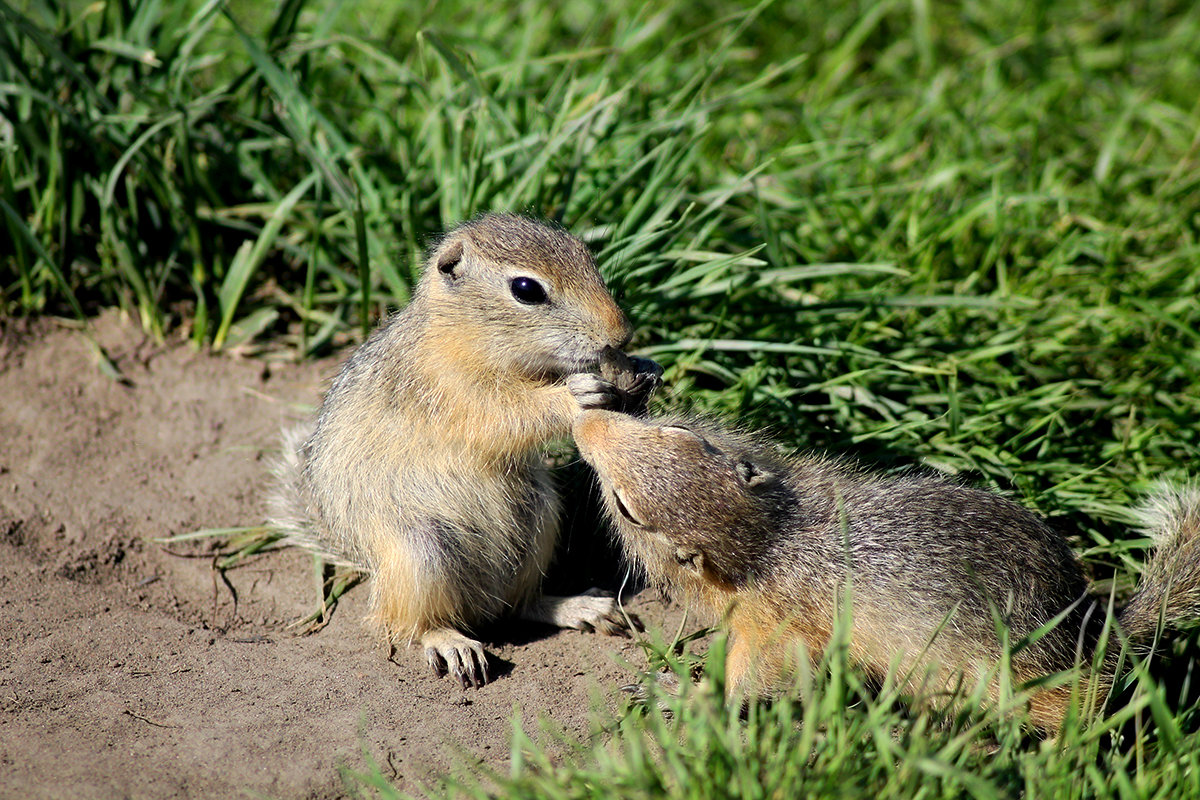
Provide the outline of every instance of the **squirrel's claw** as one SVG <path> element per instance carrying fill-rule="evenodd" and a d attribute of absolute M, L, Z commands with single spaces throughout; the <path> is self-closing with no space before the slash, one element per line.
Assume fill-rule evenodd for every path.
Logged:
<path fill-rule="evenodd" d="M 618 406 L 620 402 L 620 393 L 616 386 L 609 381 L 597 375 L 590 373 L 578 373 L 567 377 L 567 387 L 582 409 L 609 409 Z"/>
<path fill-rule="evenodd" d="M 489 682 L 488 656 L 481 643 L 450 629 L 438 629 L 422 636 L 426 657 L 435 677 L 450 675 L 457 679 L 463 689 L 469 686 L 478 688 Z"/>
<path fill-rule="evenodd" d="M 643 677 L 638 683 L 624 685 L 620 687 L 620 691 L 626 694 L 631 705 L 643 707 L 648 707 L 653 699 L 657 711 L 667 714 L 672 713 L 668 699 L 679 695 L 683 688 L 677 675 L 670 671 L 664 670 Z"/>
<path fill-rule="evenodd" d="M 659 381 L 663 374 L 663 367 L 659 364 L 651 359 L 638 356 L 628 356 L 634 371 L 639 378 L 644 377 Z"/>
<path fill-rule="evenodd" d="M 598 612 L 596 616 L 588 620 L 591 629 L 606 635 L 630 638 L 632 632 L 639 632 L 644 631 L 644 625 L 637 615 L 622 611 L 613 595 L 609 592 L 593 587 L 581 596 L 609 600 L 608 605 Z"/>
<path fill-rule="evenodd" d="M 447 669 L 446 660 L 433 648 L 426 648 L 426 656 L 434 677 L 439 678 L 444 677 L 447 673 Z"/>
<path fill-rule="evenodd" d="M 619 412 L 640 415 L 646 411 L 650 397 L 662 383 L 663 368 L 651 359 L 628 355 L 612 347 L 606 347 L 600 357 L 600 376 L 613 385 L 616 398 L 615 404 L 605 407 Z"/>
<path fill-rule="evenodd" d="M 524 616 L 528 619 L 549 623 L 561 628 L 569 628 L 590 632 L 598 632 L 608 635 L 629 637 L 631 624 L 634 630 L 640 631 L 645 628 L 636 616 L 623 614 L 612 593 L 594 587 L 579 595 L 563 597 L 545 595 L 539 602 L 524 610 Z"/>
<path fill-rule="evenodd" d="M 645 412 L 650 397 L 661 384 L 662 367 L 652 360 L 628 355 L 611 347 L 606 347 L 600 358 L 600 374 L 588 373 L 579 373 L 568 376 L 567 387 L 582 409 L 602 409 L 638 415 Z"/>

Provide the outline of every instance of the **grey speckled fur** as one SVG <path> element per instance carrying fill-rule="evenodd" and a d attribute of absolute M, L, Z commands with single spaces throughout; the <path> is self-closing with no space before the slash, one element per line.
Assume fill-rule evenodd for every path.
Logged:
<path fill-rule="evenodd" d="M 575 421 L 575 436 L 584 458 L 596 468 L 613 524 L 627 553 L 656 582 L 707 606 L 732 628 L 729 671 L 732 683 L 746 676 L 752 662 L 769 680 L 781 672 L 789 643 L 803 642 L 814 655 L 825 649 L 848 580 L 852 599 L 851 657 L 878 677 L 897 667 L 922 677 L 926 689 L 951 686 L 961 673 L 984 675 L 1003 656 L 995 620 L 1004 620 L 1013 645 L 1062 614 L 1058 625 L 1012 657 L 1013 677 L 1022 682 L 1090 663 L 1104 617 L 1101 601 L 1092 598 L 1074 554 L 1062 536 L 1025 508 L 999 495 L 930 475 L 879 476 L 839 461 L 818 457 L 787 457 L 767 442 L 697 419 L 640 420 L 606 411 L 586 411 Z M 1122 629 L 1136 648 L 1151 641 L 1162 622 L 1170 627 L 1200 617 L 1200 489 L 1161 492 L 1139 514 L 1158 544 L 1135 596 L 1118 617 Z M 1061 687 L 1034 696 L 1031 713 L 1036 724 L 1051 730 L 1062 720 L 1070 690 Z M 1107 685 L 1112 658 L 1095 679 Z"/>

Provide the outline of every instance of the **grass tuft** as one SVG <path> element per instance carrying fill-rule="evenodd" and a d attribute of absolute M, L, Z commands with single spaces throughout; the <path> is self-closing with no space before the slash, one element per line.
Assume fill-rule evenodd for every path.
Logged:
<path fill-rule="evenodd" d="M 1067 798 L 1127 798 L 1185 796 L 1195 787 L 1198 735 L 1194 725 L 1183 731 L 1167 707 L 1165 687 L 1143 669 L 1135 670 L 1126 693 L 1131 696 L 1112 714 L 1083 713 L 1054 741 L 1029 735 L 1021 711 L 1028 687 L 1016 687 L 1004 704 L 983 706 L 983 686 L 963 685 L 956 695 L 966 709 L 957 713 L 913 707 L 894 674 L 880 684 L 865 679 L 851 664 L 844 634 L 813 669 L 800 671 L 794 688 L 769 702 L 730 705 L 723 696 L 723 637 L 717 636 L 694 683 L 696 656 L 675 652 L 680 642 L 653 645 L 653 661 L 670 666 L 681 690 L 664 690 L 660 677 L 645 674 L 646 702 L 593 712 L 592 732 L 581 740 L 545 726 L 534 735 L 515 723 L 509 772 L 490 771 L 473 778 L 451 778 L 426 791 L 426 796 L 452 798 L 555 798 L 577 800 L 672 797 L 699 799 L 734 797 L 1014 798 L 1036 796 Z M 405 798 L 373 766 L 363 773 L 346 773 L 350 784 L 381 798 Z M 1137 724 L 1164 713 L 1167 729 Z"/>

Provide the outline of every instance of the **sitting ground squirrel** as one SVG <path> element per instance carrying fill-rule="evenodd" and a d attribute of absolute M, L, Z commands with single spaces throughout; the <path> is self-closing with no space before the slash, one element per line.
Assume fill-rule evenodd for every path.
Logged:
<path fill-rule="evenodd" d="M 573 433 L 584 459 L 595 468 L 611 519 L 627 554 L 656 582 L 725 617 L 730 633 L 725 679 L 730 693 L 778 689 L 801 642 L 815 661 L 827 645 L 848 580 L 851 599 L 849 657 L 877 679 L 892 669 L 909 678 L 903 688 L 916 698 L 952 689 L 958 676 L 983 675 L 1002 658 L 993 612 L 1009 626 L 1013 645 L 1062 614 L 1059 625 L 1011 657 L 1013 679 L 1024 682 L 1091 663 L 1105 617 L 1103 602 L 1090 598 L 1085 578 L 1066 540 L 1030 511 L 998 495 L 930 476 L 883 477 L 831 460 L 813 457 L 788 458 L 766 442 L 698 420 L 642 420 L 609 411 L 589 410 L 578 415 Z M 1143 508 L 1140 520 L 1157 545 L 1137 592 L 1117 618 L 1132 647 L 1143 649 L 1153 641 L 1161 619 L 1169 627 L 1200 618 L 1200 488 L 1163 492 Z M 1032 695 L 1030 721 L 1049 734 L 1057 733 L 1069 706 L 1072 687 L 1059 683 Z M 1111 683 L 1120 646 L 1114 636 L 1099 672 L 1084 676 L 1105 690 Z M 999 692 L 994 680 L 988 688 L 994 702 Z"/>
<path fill-rule="evenodd" d="M 371 618 L 392 643 L 419 640 L 436 675 L 453 674 L 464 687 L 488 681 L 488 658 L 481 644 L 462 632 L 511 612 L 564 627 L 623 634 L 626 626 L 611 597 L 594 590 L 577 597 L 536 596 L 559 535 L 560 499 L 540 450 L 550 439 L 566 436 L 579 407 L 630 404 L 613 383 L 584 372 L 630 340 L 631 325 L 610 295 L 585 244 L 565 232 L 523 217 L 490 213 L 451 230 L 433 250 L 409 305 L 380 326 L 344 365 L 326 395 L 315 423 L 287 432 L 271 504 L 271 522 L 290 542 L 317 553 L 331 563 L 354 566 L 371 575 Z M 640 359 L 651 380 L 628 382 L 647 394 L 657 382 L 656 365 Z"/>

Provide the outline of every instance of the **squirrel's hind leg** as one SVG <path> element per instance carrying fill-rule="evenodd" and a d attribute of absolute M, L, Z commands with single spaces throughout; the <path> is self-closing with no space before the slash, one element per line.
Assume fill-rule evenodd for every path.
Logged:
<path fill-rule="evenodd" d="M 430 520 L 396 536 L 380 526 L 384 533 L 370 540 L 375 566 L 371 583 L 371 621 L 393 643 L 420 641 L 430 666 L 437 678 L 450 674 L 465 688 L 482 686 L 489 681 L 488 655 L 480 642 L 465 635 L 460 631 L 474 623 L 494 618 L 500 602 L 487 600 L 494 595 L 473 576 L 479 571 L 464 556 L 466 549 L 453 530 Z"/>

